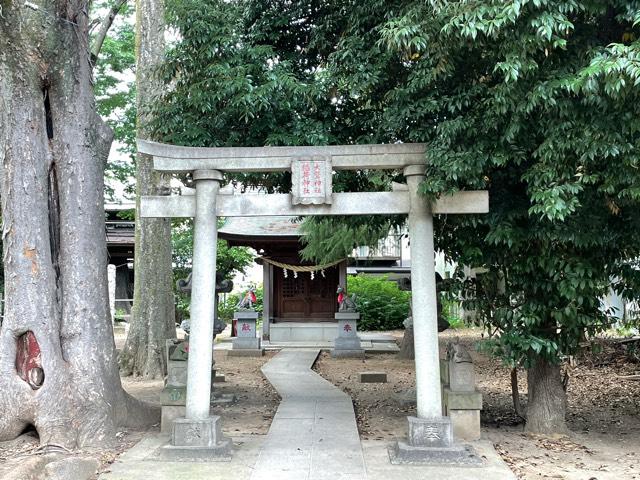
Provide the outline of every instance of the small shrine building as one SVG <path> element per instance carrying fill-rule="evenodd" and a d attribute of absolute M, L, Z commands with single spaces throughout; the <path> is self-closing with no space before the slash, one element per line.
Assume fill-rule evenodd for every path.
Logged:
<path fill-rule="evenodd" d="M 254 248 L 260 255 L 256 262 L 263 265 L 263 324 L 262 333 L 263 339 L 277 342 L 296 341 L 332 341 L 335 336 L 335 320 L 334 315 L 337 310 L 336 292 L 338 285 L 345 285 L 347 272 L 347 259 L 327 265 L 314 265 L 300 258 L 300 223 L 297 217 L 229 217 L 219 231 L 219 237 L 226 240 L 230 246 L 244 246 Z"/>

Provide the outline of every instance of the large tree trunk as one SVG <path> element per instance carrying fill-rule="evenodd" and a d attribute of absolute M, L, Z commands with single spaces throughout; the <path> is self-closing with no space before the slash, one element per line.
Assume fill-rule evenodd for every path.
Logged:
<path fill-rule="evenodd" d="M 167 194 L 169 189 L 168 179 L 153 170 L 152 158 L 138 153 L 136 161 L 136 201 L 134 295 L 133 309 L 128 336 L 120 358 L 121 371 L 125 375 L 133 374 L 151 378 L 163 377 L 166 372 L 164 349 L 166 339 L 176 338 L 171 247 L 171 219 L 158 219 L 140 218 L 140 198 L 144 195 L 158 195 Z M 162 61 L 164 53 L 164 12 L 162 0 L 138 0 L 136 5 L 137 87 L 138 137 L 148 138 L 149 107 L 162 89 L 156 70 Z"/>
<path fill-rule="evenodd" d="M 406 326 L 398 355 L 397 353 L 398 358 L 405 359 L 415 359 L 415 351 L 414 338 L 413 323 L 411 323 Z"/>
<path fill-rule="evenodd" d="M 5 315 L 0 334 L 0 440 L 15 438 L 30 424 L 37 429 L 42 444 L 57 444 L 69 447 L 106 444 L 114 439 L 118 425 L 143 425 L 157 420 L 157 411 L 151 412 L 123 391 L 118 374 L 108 301 L 106 240 L 104 232 L 103 171 L 112 138 L 111 132 L 96 114 L 92 89 L 88 49 L 87 6 L 84 2 L 32 0 L 29 4 L 3 1 L 0 22 L 0 160 L 3 165 L 2 202 L 6 306 Z M 19 345 L 25 337 L 35 338 L 43 374 L 37 382 L 29 384 L 17 371 Z"/>
<path fill-rule="evenodd" d="M 399 351 L 397 357 L 403 359 L 415 359 L 414 330 L 413 325 L 412 310 L 411 303 L 409 309 L 409 318 L 404 322 L 405 330 Z M 448 321 L 444 319 L 442 302 L 441 303 L 439 292 L 437 297 L 438 333 L 446 330 L 449 326 Z"/>
<path fill-rule="evenodd" d="M 565 419 L 567 400 L 560 372 L 560 366 L 552 364 L 542 358 L 538 357 L 532 367 L 527 371 L 528 389 L 528 400 L 526 420 L 526 432 L 542 434 L 564 434 L 568 432 Z"/>

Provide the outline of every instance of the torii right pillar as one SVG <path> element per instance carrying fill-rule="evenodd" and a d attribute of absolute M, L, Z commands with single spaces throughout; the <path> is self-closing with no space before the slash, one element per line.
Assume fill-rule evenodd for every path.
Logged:
<path fill-rule="evenodd" d="M 398 440 L 390 449 L 391 463 L 454 464 L 468 465 L 482 463 L 470 446 L 454 445 L 453 440 L 453 432 L 450 418 L 442 415 L 440 372 L 437 320 L 437 302 L 433 226 L 433 218 L 429 202 L 418 193 L 418 186 L 425 180 L 425 165 L 409 165 L 404 170 L 410 197 L 410 211 L 408 217 L 410 241 L 413 324 L 414 332 L 417 417 L 408 417 L 408 441 Z"/>

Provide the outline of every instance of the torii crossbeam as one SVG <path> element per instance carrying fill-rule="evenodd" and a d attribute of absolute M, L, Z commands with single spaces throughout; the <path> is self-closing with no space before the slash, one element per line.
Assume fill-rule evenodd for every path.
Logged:
<path fill-rule="evenodd" d="M 198 424 L 209 420 L 210 384 L 214 310 L 213 292 L 216 266 L 217 217 L 408 214 L 410 242 L 417 401 L 418 428 L 434 432 L 451 426 L 442 415 L 437 328 L 437 315 L 433 231 L 433 214 L 479 214 L 488 212 L 488 193 L 484 191 L 461 192 L 440 198 L 430 205 L 418 192 L 418 186 L 425 178 L 425 144 L 366 145 L 311 147 L 207 148 L 174 146 L 138 139 L 138 152 L 154 156 L 155 170 L 170 173 L 192 172 L 196 191 L 195 196 L 141 197 L 141 217 L 195 217 L 191 312 L 191 334 L 186 403 L 186 420 Z M 335 193 L 331 192 L 331 178 L 333 170 L 362 170 L 366 169 L 402 169 L 408 182 L 391 192 L 357 192 Z M 292 194 L 249 195 L 223 194 L 219 191 L 224 172 L 263 172 L 292 170 Z"/>

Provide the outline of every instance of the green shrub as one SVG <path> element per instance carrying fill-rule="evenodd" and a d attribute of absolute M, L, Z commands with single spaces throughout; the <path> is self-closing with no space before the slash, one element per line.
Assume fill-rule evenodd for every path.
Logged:
<path fill-rule="evenodd" d="M 460 315 L 460 303 L 457 299 L 453 298 L 449 298 L 445 293 L 440 293 L 440 300 L 442 303 L 442 316 L 449 324 L 448 328 L 453 329 L 459 329 L 467 327 L 464 322 Z"/>
<path fill-rule="evenodd" d="M 356 304 L 361 315 L 358 326 L 358 330 L 390 330 L 404 328 L 403 323 L 408 316 L 410 296 L 410 292 L 400 290 L 396 282 L 388 280 L 388 276 L 376 276 L 364 274 L 360 274 L 356 276 L 348 276 L 347 291 L 349 295 L 356 294 Z"/>
<path fill-rule="evenodd" d="M 225 301 L 224 298 L 221 294 L 218 309 L 219 318 L 229 323 L 233 320 L 233 314 L 237 309 L 236 307 L 239 302 L 241 297 L 246 293 L 243 291 L 238 293 L 227 294 Z M 263 289 L 260 284 L 255 291 L 257 301 L 254 309 L 258 312 L 262 313 L 263 309 Z"/>

